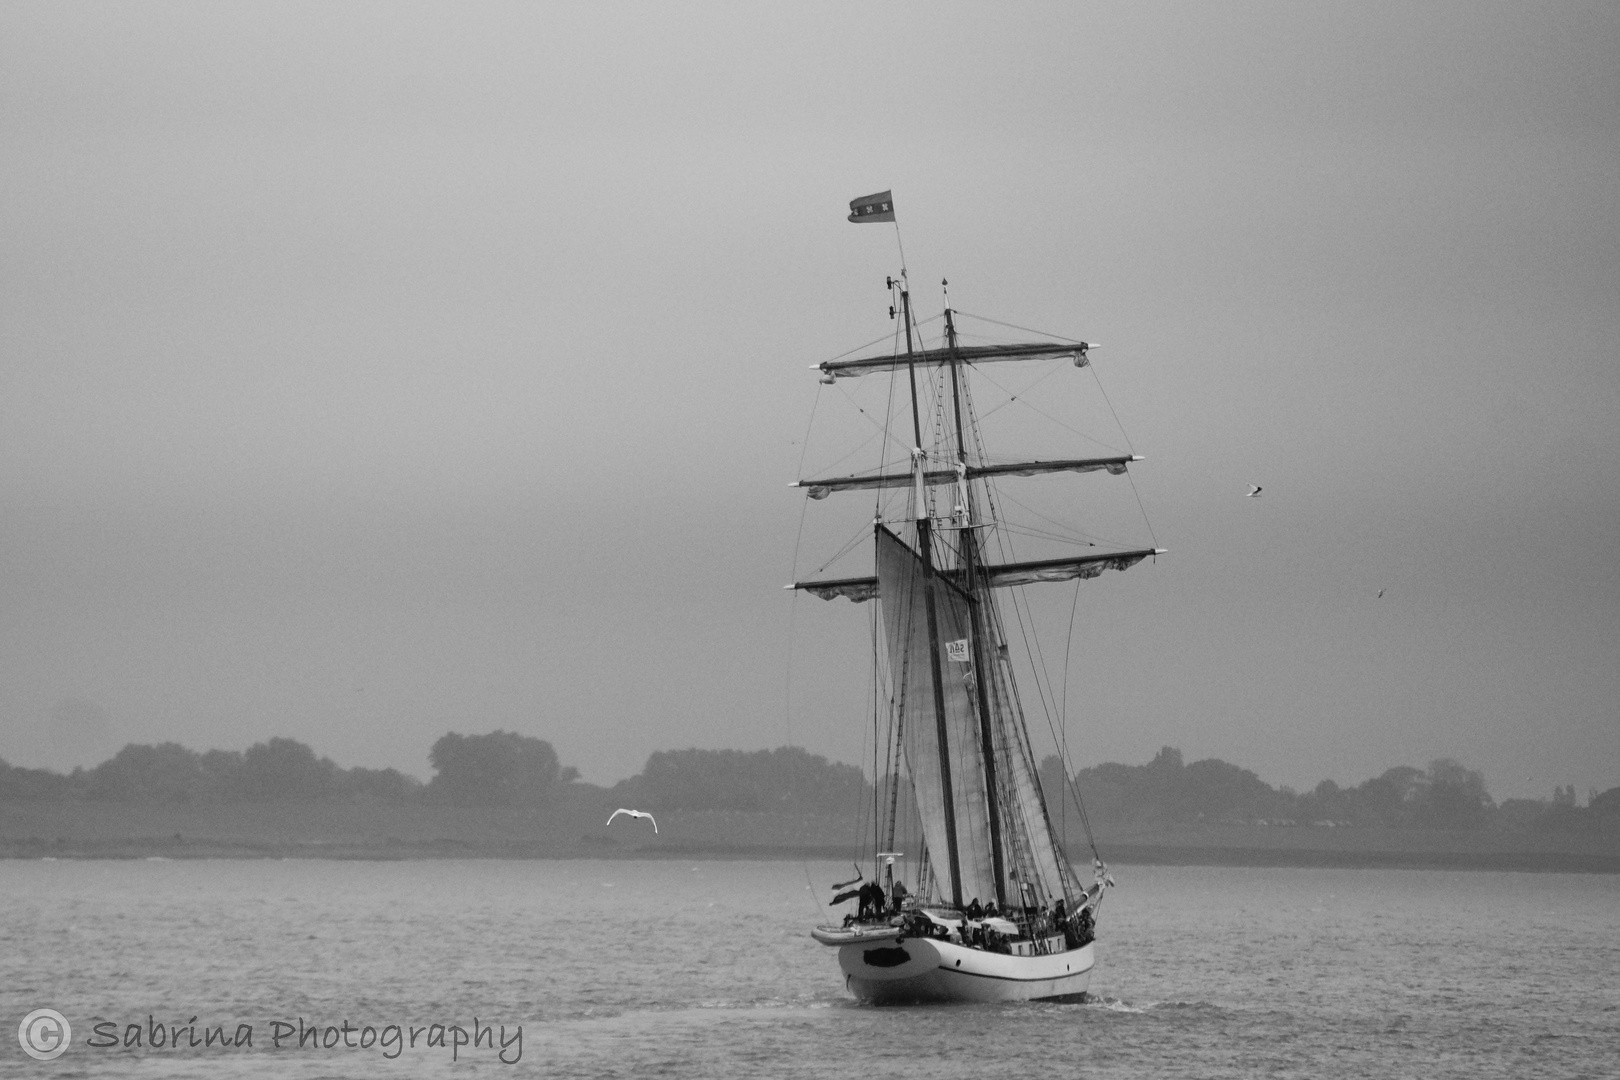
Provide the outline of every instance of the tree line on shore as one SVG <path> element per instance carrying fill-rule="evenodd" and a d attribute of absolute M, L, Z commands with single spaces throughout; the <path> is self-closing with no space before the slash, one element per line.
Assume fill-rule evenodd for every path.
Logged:
<path fill-rule="evenodd" d="M 97 766 L 65 773 L 0 764 L 0 801 L 98 801 L 128 803 L 187 803 L 307 801 L 410 802 L 456 806 L 546 806 L 567 795 L 593 793 L 649 809 L 842 814 L 872 798 L 873 786 L 860 769 L 791 746 L 755 752 L 695 749 L 654 752 L 640 773 L 608 789 L 582 783 L 576 768 L 563 766 L 549 741 L 497 730 L 484 735 L 445 734 L 431 746 L 428 758 L 434 774 L 427 783 L 394 769 L 343 768 L 296 740 L 276 737 L 242 751 L 194 751 L 175 743 L 129 745 Z M 1581 808 L 1573 787 L 1558 787 L 1550 800 L 1492 800 L 1480 774 L 1451 759 L 1435 760 L 1425 770 L 1400 765 L 1350 788 L 1325 779 L 1308 793 L 1267 784 L 1251 771 L 1215 758 L 1185 764 L 1179 750 L 1165 746 L 1147 765 L 1099 764 L 1067 777 L 1058 757 L 1048 755 L 1038 770 L 1053 818 L 1086 814 L 1095 826 L 1194 823 L 1620 832 L 1620 786 L 1592 796 Z"/>
<path fill-rule="evenodd" d="M 1483 775 L 1450 758 L 1434 760 L 1426 769 L 1398 765 L 1357 785 L 1344 788 L 1328 779 L 1303 794 L 1287 786 L 1272 787 L 1251 771 L 1215 758 L 1186 763 L 1178 748 L 1164 747 L 1147 765 L 1102 764 L 1079 770 L 1067 784 L 1059 758 L 1050 755 L 1041 766 L 1041 782 L 1054 818 L 1063 812 L 1077 819 L 1083 810 L 1093 824 L 1261 824 L 1276 826 L 1438 828 L 1620 832 L 1620 787 L 1591 795 L 1587 807 L 1578 807 L 1574 785 L 1557 788 L 1551 800 L 1511 799 L 1498 803 L 1488 794 Z"/>
<path fill-rule="evenodd" d="M 817 812 L 838 813 L 858 803 L 867 784 L 861 770 L 791 746 L 766 751 L 704 750 L 659 751 L 650 756 L 642 773 L 607 789 L 581 783 L 577 768 L 562 765 L 549 741 L 512 732 L 496 731 L 480 735 L 446 734 L 434 742 L 427 757 L 434 773 L 428 783 L 394 769 L 344 768 L 291 738 L 273 738 L 242 751 L 195 751 L 173 742 L 152 745 L 130 744 L 99 765 L 66 773 L 12 766 L 0 759 L 0 801 L 94 801 L 128 803 L 194 803 L 308 801 L 411 802 L 457 806 L 546 806 L 565 794 L 592 791 L 660 809 Z"/>

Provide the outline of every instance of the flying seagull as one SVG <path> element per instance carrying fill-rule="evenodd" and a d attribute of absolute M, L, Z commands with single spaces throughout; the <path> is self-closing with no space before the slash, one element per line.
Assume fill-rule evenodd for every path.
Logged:
<path fill-rule="evenodd" d="M 1258 497 L 1261 493 L 1262 489 L 1259 485 L 1249 484 L 1251 490 L 1246 495 L 1246 497 Z"/>
<path fill-rule="evenodd" d="M 1381 588 L 1378 593 L 1376 598 L 1382 598 L 1384 594 L 1385 590 Z"/>
<path fill-rule="evenodd" d="M 623 808 L 619 808 L 613 812 L 606 824 L 611 825 L 613 821 L 621 814 L 629 816 L 633 818 L 645 818 L 652 822 L 656 834 L 658 833 L 658 829 L 656 821 L 652 814 L 636 810 Z"/>

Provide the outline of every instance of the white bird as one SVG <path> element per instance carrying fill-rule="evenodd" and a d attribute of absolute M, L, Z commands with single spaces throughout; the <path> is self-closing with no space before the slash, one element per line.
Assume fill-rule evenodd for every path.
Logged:
<path fill-rule="evenodd" d="M 1250 484 L 1251 490 L 1247 493 L 1245 497 L 1257 497 L 1260 495 L 1262 488 L 1257 485 Z"/>
<path fill-rule="evenodd" d="M 1381 598 L 1384 594 L 1385 590 L 1381 588 L 1378 593 L 1376 598 Z"/>
<path fill-rule="evenodd" d="M 619 808 L 611 815 L 606 824 L 611 825 L 614 820 L 621 814 L 629 816 L 633 818 L 645 818 L 652 822 L 656 834 L 658 833 L 658 829 L 656 821 L 652 814 L 636 810 L 624 808 Z"/>

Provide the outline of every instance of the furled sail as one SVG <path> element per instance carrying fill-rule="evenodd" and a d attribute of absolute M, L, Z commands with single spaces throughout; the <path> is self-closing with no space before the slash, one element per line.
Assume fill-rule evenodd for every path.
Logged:
<path fill-rule="evenodd" d="M 1125 474 L 1128 463 L 1142 459 L 1134 454 L 1103 458 L 1036 461 L 966 467 L 966 476 L 971 479 L 1007 475 L 1024 477 L 1057 472 L 1081 473 L 1104 470 L 1114 475 Z M 810 499 L 821 499 L 836 491 L 905 487 L 913 484 L 914 476 L 909 470 L 798 481 L 791 486 L 805 488 Z M 929 470 L 924 473 L 924 482 L 930 485 L 945 485 L 959 482 L 961 475 L 957 470 Z"/>
<path fill-rule="evenodd" d="M 1163 553 L 1163 549 L 1139 549 L 1139 550 L 991 565 L 980 568 L 981 582 L 994 587 L 1009 587 L 1034 583 L 1096 578 L 1105 570 L 1125 570 L 1150 556 Z M 858 603 L 881 595 L 881 575 L 876 578 L 870 577 L 818 580 L 795 582 L 789 588 L 810 592 L 826 600 L 844 596 Z M 959 571 L 942 569 L 936 573 L 954 584 L 958 583 Z"/>
<path fill-rule="evenodd" d="M 972 689 L 974 680 L 969 639 L 972 623 L 967 596 L 943 577 L 929 572 L 916 552 L 882 526 L 877 527 L 877 578 L 883 593 L 883 616 L 889 664 L 901 727 L 901 742 L 916 798 L 925 844 L 940 881 L 949 882 L 948 857 L 953 823 L 962 900 L 996 896 L 983 761 Z M 937 637 L 929 634 L 927 606 L 931 591 Z M 943 708 L 936 708 L 934 681 L 937 663 Z M 947 774 L 953 821 L 946 819 Z"/>
<path fill-rule="evenodd" d="M 950 347 L 916 351 L 908 354 L 888 354 L 851 360 L 827 361 L 814 366 L 826 376 L 836 378 L 864 375 L 870 372 L 894 370 L 913 364 L 920 366 L 945 364 L 956 361 L 971 365 L 988 362 L 1072 358 L 1078 368 L 1090 363 L 1086 352 L 1093 345 L 1085 342 L 1038 342 L 1040 343 Z"/>
<path fill-rule="evenodd" d="M 788 588 L 810 592 L 824 600 L 830 600 L 840 597 L 845 597 L 856 603 L 861 603 L 879 596 L 879 579 L 875 577 L 864 577 L 860 578 L 832 579 L 792 583 Z"/>
<path fill-rule="evenodd" d="M 1088 580 L 1099 576 L 1105 570 L 1125 570 L 1150 556 L 1163 553 L 1163 549 L 1142 549 L 1103 555 L 1076 556 L 987 566 L 983 571 L 989 585 L 996 587 L 1007 587 L 1040 582 L 1056 582 L 1077 579 Z"/>

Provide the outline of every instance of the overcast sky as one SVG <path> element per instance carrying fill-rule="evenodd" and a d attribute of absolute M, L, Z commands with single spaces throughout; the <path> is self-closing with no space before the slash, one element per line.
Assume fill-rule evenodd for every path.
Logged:
<path fill-rule="evenodd" d="M 51 767 L 94 763 L 128 741 L 234 748 L 287 734 L 346 765 L 395 766 L 423 776 L 437 735 L 507 728 L 546 738 L 596 783 L 635 773 L 653 749 L 801 745 L 846 761 L 861 760 L 866 609 L 787 596 L 804 501 L 786 482 L 839 454 L 803 432 L 857 400 L 820 387 L 806 367 L 889 331 L 883 277 L 899 269 L 891 228 L 845 222 L 850 198 L 892 187 L 920 309 L 936 311 L 941 276 L 960 309 L 1102 343 L 1095 366 L 1126 434 L 1142 461 L 1131 473 L 1163 558 L 1080 586 L 1067 718 L 1076 763 L 1145 761 L 1164 743 L 1252 768 L 1273 784 L 1356 783 L 1389 767 L 1450 755 L 1482 771 L 1497 797 L 1620 785 L 1620 10 L 1612 5 L 400 4 L 49 4 L 0 6 L 0 758 Z M 825 561 L 819 524 L 842 511 L 812 504 L 798 571 Z M 1124 479 L 1056 478 L 1076 500 L 1119 495 Z M 1042 385 L 1059 396 L 1096 385 L 1072 369 Z M 1066 620 L 1074 587 L 1057 585 L 1049 603 Z"/>

